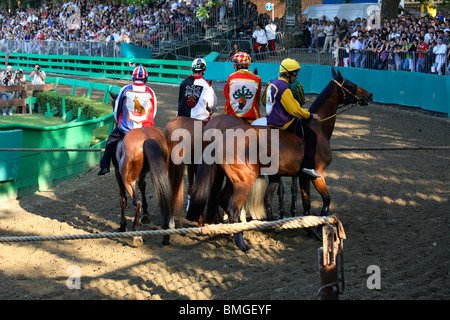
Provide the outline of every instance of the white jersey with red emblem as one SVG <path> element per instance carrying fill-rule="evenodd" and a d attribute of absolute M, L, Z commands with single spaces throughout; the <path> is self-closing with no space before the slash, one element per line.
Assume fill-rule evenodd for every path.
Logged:
<path fill-rule="evenodd" d="M 157 110 L 157 103 L 154 91 L 142 82 L 138 80 L 132 84 L 122 88 L 115 102 L 114 113 L 115 119 L 117 123 L 117 127 L 124 133 L 126 133 L 130 130 L 135 128 L 150 127 L 154 125 L 154 120 Z"/>
<path fill-rule="evenodd" d="M 225 114 L 232 114 L 240 117 L 250 123 L 259 118 L 260 118 L 260 113 L 258 103 L 260 98 L 262 83 L 261 78 L 250 71 L 246 69 L 241 69 L 230 75 L 225 86 L 223 91 L 226 99 L 225 110 Z"/>

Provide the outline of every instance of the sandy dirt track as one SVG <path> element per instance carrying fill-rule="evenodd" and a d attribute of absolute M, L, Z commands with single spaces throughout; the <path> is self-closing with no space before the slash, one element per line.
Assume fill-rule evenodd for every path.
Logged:
<path fill-rule="evenodd" d="M 289 230 L 280 232 L 245 232 L 244 237 L 254 250 L 246 253 L 237 250 L 230 235 L 212 236 L 174 235 L 170 246 L 161 247 L 161 237 L 145 237 L 143 247 L 133 247 L 129 239 L 108 240 L 104 239 L 42 242 L 0 243 L 0 299 L 82 299 L 134 299 L 167 300 L 181 299 L 316 300 L 319 283 L 317 252 L 320 242 L 307 237 L 305 230 Z M 343 223 L 348 239 L 344 242 L 346 291 L 339 298 L 344 300 L 395 299 L 446 299 L 450 298 L 449 263 L 449 226 L 450 154 L 448 150 L 436 151 L 404 151 L 334 152 L 332 163 L 325 173 L 332 199 L 330 212 L 337 214 Z M 49 235 L 114 232 L 118 228 L 120 213 L 117 187 L 113 173 L 98 178 L 94 169 L 73 180 L 62 183 L 55 188 L 30 196 L 0 203 L 0 236 Z M 450 146 L 450 123 L 447 119 L 377 104 L 354 108 L 338 116 L 331 147 L 371 147 Z M 158 103 L 157 125 L 161 130 L 176 113 L 177 86 L 150 84 L 157 94 Z M 152 223 L 141 228 L 147 230 L 161 227 L 161 218 L 152 191 L 151 183 L 147 183 Z M 367 288 L 368 266 L 379 266 L 381 274 L 381 288 L 372 290 Z M 70 265 L 79 268 L 81 289 L 67 289 Z M 318 194 L 312 187 L 313 213 L 319 214 L 322 202 Z M 286 190 L 285 211 L 290 211 L 290 179 L 284 179 Z M 220 84 L 216 84 L 219 104 L 223 113 L 224 100 Z M 129 203 L 128 214 L 130 228 L 133 210 Z M 307 105 L 311 104 L 316 96 L 308 96 Z M 186 221 L 185 226 L 197 226 Z"/>

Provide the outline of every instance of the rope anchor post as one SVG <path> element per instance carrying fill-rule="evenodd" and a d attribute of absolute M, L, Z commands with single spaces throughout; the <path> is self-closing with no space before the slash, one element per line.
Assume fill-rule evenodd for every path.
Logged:
<path fill-rule="evenodd" d="M 322 227 L 323 247 L 318 249 L 319 272 L 320 282 L 320 287 L 317 294 L 320 296 L 320 300 L 339 300 L 339 294 L 343 293 L 344 284 L 343 269 L 343 240 L 345 237 L 342 226 L 339 222 L 338 224 L 338 228 L 330 224 L 326 225 Z M 338 272 L 338 264 L 337 262 L 339 256 L 341 263 L 341 279 L 339 279 Z M 338 287 L 341 282 L 341 289 Z"/>

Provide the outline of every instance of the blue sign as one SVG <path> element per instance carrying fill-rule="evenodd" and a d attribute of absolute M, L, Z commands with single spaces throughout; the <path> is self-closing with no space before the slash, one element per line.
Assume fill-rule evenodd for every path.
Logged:
<path fill-rule="evenodd" d="M 273 8 L 273 3 L 266 3 L 265 8 L 267 9 L 265 10 L 271 11 Z"/>

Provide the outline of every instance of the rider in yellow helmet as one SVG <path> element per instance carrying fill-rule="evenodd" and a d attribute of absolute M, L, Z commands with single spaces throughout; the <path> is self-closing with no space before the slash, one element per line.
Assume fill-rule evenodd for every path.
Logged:
<path fill-rule="evenodd" d="M 302 165 L 302 172 L 303 172 L 315 178 L 322 176 L 315 170 L 315 154 L 317 141 L 317 137 L 315 133 L 308 125 L 309 121 L 314 120 L 320 121 L 320 117 L 316 114 L 310 112 L 302 108 L 299 103 L 294 97 L 290 85 L 296 81 L 300 70 L 300 66 L 296 60 L 287 58 L 282 61 L 279 68 L 279 77 L 268 85 L 266 98 L 267 124 L 271 126 L 294 133 L 303 137 L 305 149 L 304 159 Z"/>

